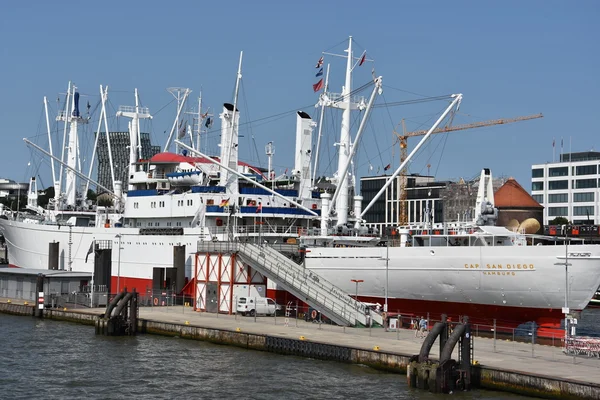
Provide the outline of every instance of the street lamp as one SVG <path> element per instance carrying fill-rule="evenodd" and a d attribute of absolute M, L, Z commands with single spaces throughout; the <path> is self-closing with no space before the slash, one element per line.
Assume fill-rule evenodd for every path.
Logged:
<path fill-rule="evenodd" d="M 384 311 L 384 319 L 387 320 L 388 307 L 388 303 L 389 279 L 389 239 L 390 241 L 389 235 L 386 241 L 386 255 L 385 259 L 386 263 L 386 267 L 385 272 L 386 272 L 385 281 L 385 286 L 384 291 L 385 297 L 384 308 L 383 313 Z M 387 321 L 385 326 L 386 332 L 387 330 Z"/>
<path fill-rule="evenodd" d="M 121 252 L 121 240 L 122 236 L 120 233 L 116 235 L 115 238 L 118 238 L 118 267 L 117 286 L 117 294 L 120 293 L 120 268 L 121 262 L 120 258 Z"/>
<path fill-rule="evenodd" d="M 358 293 L 358 287 L 359 283 L 361 283 L 365 281 L 362 279 L 351 279 L 351 282 L 354 282 L 356 284 L 355 299 L 357 301 L 358 301 L 358 297 L 357 299 Z"/>
<path fill-rule="evenodd" d="M 386 243 L 386 274 L 385 291 L 385 295 L 384 312 L 387 316 L 388 308 L 388 295 L 389 287 L 388 289 L 389 277 L 389 240 L 387 240 Z"/>
<path fill-rule="evenodd" d="M 569 288 L 568 279 L 568 266 L 573 265 L 568 262 L 568 246 L 567 237 L 565 234 L 565 259 L 564 263 L 556 263 L 555 265 L 565 265 L 565 294 L 564 296 L 565 300 L 565 304 L 562 311 L 565 316 L 564 325 L 565 323 L 565 339 L 568 339 L 569 335 L 569 328 L 568 323 L 569 319 L 568 317 L 570 312 L 568 304 L 569 304 L 568 293 Z"/>

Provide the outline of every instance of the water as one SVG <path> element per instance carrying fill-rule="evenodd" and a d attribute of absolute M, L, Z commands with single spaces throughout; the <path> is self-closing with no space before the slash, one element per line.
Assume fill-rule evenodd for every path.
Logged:
<path fill-rule="evenodd" d="M 95 336 L 93 327 L 69 323 L 0 314 L 0 335 L 2 342 L 0 353 L 0 399 L 29 399 L 33 398 L 56 399 L 75 398 L 98 399 L 169 399 L 176 398 L 203 399 L 334 399 L 354 398 L 367 400 L 396 399 L 439 399 L 448 397 L 408 388 L 405 375 L 378 372 L 368 367 L 279 355 L 176 338 L 145 335 L 134 337 L 111 337 Z M 456 394 L 452 398 L 469 399 L 526 399 L 505 393 L 475 390 Z"/>

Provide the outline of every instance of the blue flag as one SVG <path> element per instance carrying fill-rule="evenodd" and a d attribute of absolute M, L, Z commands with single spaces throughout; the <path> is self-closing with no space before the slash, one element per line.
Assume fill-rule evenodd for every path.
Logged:
<path fill-rule="evenodd" d="M 316 77 L 322 76 L 323 74 L 323 68 L 322 68 L 317 72 Z"/>

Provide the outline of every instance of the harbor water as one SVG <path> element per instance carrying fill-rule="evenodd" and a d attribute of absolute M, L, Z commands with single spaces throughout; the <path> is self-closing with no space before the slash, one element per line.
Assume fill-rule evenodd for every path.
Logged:
<path fill-rule="evenodd" d="M 175 398 L 198 399 L 365 399 L 432 399 L 449 397 L 408 388 L 405 376 L 377 371 L 368 367 L 280 355 L 176 338 L 147 335 L 132 337 L 111 337 L 95 336 L 93 327 L 69 323 L 0 314 L 0 336 L 2 340 L 0 355 L 0 399 L 79 399 L 170 399 Z M 498 392 L 475 390 L 470 392 L 455 393 L 453 398 L 468 399 L 526 399 L 522 397 Z"/>

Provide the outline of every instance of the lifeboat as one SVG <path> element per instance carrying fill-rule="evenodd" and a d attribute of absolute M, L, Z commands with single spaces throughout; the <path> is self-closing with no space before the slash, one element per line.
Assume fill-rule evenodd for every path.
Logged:
<path fill-rule="evenodd" d="M 166 176 L 171 186 L 192 186 L 201 184 L 203 176 L 202 171 L 183 171 L 179 172 L 167 173 Z"/>

